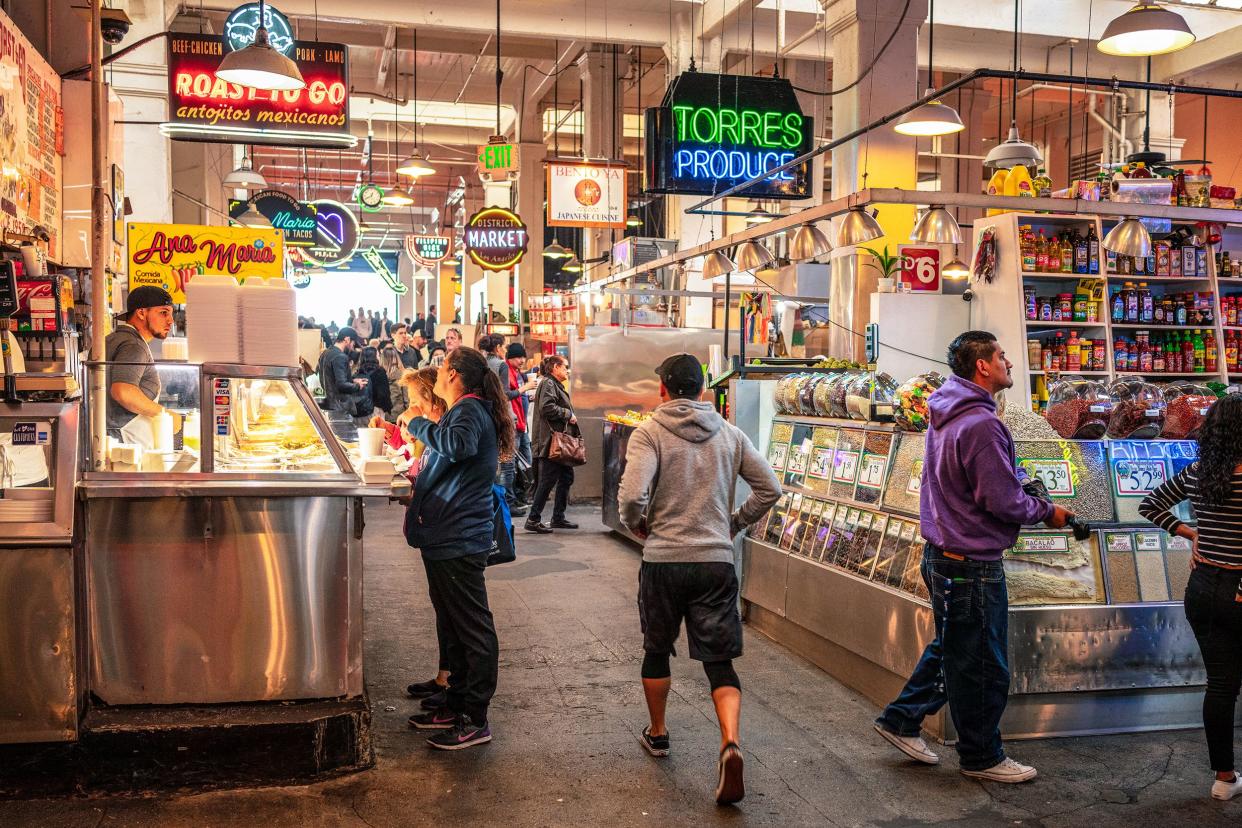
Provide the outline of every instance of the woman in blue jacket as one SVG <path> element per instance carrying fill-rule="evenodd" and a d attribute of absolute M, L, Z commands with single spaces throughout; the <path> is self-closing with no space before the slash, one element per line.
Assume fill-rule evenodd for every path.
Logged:
<path fill-rule="evenodd" d="M 403 528 L 409 545 L 420 548 L 427 575 L 429 591 L 450 673 L 445 707 L 409 719 L 414 728 L 441 731 L 427 740 L 432 747 L 447 750 L 461 749 L 492 740 L 486 712 L 497 682 L 498 642 L 487 598 L 484 571 L 494 540 L 494 497 L 492 488 L 500 458 L 513 456 L 514 432 L 510 406 L 497 377 L 479 351 L 461 346 L 450 353 L 438 370 L 434 393 L 446 402 L 447 410 L 437 424 L 418 416 L 409 421 L 409 432 L 426 446 Z"/>

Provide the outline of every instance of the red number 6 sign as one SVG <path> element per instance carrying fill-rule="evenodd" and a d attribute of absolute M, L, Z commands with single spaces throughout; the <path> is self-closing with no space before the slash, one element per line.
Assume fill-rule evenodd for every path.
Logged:
<path fill-rule="evenodd" d="M 941 293 L 941 253 L 938 248 L 901 245 L 898 250 L 902 260 L 900 280 L 907 285 L 909 291 Z"/>

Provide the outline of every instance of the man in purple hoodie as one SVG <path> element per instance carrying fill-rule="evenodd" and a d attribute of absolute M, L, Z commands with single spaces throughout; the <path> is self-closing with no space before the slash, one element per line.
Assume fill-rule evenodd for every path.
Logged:
<path fill-rule="evenodd" d="M 1035 768 L 1018 763 L 1005 755 L 999 726 L 1007 701 L 1010 678 L 1007 654 L 1008 605 L 1002 554 L 1013 545 L 1022 526 L 1042 523 L 1054 528 L 1064 527 L 1071 512 L 1024 493 L 1025 471 L 1017 466 L 1013 438 L 998 415 L 993 395 L 1012 386 L 1011 366 L 994 335 L 973 330 L 959 335 L 949 346 L 947 358 L 954 375 L 929 399 L 930 418 L 920 495 L 920 531 L 926 541 L 921 573 L 930 593 L 936 633 L 898 698 L 889 705 L 875 723 L 876 732 L 912 759 L 934 765 L 940 760 L 919 735 L 924 718 L 948 704 L 957 733 L 960 771 L 969 777 L 1009 783 L 1024 782 L 1037 776 Z"/>

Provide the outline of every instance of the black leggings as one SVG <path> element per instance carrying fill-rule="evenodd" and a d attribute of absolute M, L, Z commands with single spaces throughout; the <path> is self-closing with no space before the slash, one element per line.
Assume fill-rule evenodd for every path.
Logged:
<path fill-rule="evenodd" d="M 537 482 L 534 496 L 527 518 L 528 522 L 535 523 L 541 522 L 542 512 L 550 493 L 555 489 L 555 498 L 553 506 L 552 519 L 555 523 L 564 520 L 568 501 L 568 495 L 574 479 L 574 467 L 554 462 L 544 457 L 537 457 L 535 461 L 537 473 Z"/>
<path fill-rule="evenodd" d="M 704 670 L 708 678 L 710 687 L 713 692 L 720 687 L 732 687 L 740 690 L 740 680 L 733 667 L 732 660 L 702 662 Z M 670 658 L 668 654 L 646 653 L 642 664 L 641 673 L 643 679 L 665 679 L 671 677 Z"/>
<path fill-rule="evenodd" d="M 1242 572 L 1199 563 L 1191 573 L 1185 596 L 1185 611 L 1201 650 L 1207 674 L 1207 684 L 1203 706 L 1203 716 L 1211 766 L 1214 771 L 1223 772 L 1235 770 L 1234 753 L 1234 726 L 1236 702 L 1242 682 L 1242 604 L 1236 600 Z"/>

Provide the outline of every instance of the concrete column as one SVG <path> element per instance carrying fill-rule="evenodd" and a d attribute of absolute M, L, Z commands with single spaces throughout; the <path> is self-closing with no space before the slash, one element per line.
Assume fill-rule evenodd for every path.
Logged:
<path fill-rule="evenodd" d="M 523 296 L 542 294 L 544 287 L 544 260 L 542 250 L 544 245 L 545 225 L 544 195 L 546 175 L 544 161 L 547 150 L 541 140 L 523 142 L 519 146 L 520 172 L 516 187 L 517 211 L 527 226 L 530 237 L 530 248 L 517 269 L 517 295 L 515 299 L 520 313 L 523 306 Z"/>
<path fill-rule="evenodd" d="M 897 26 L 894 40 L 865 80 L 847 92 L 832 98 L 832 135 L 841 136 L 917 98 L 917 31 L 927 14 L 926 0 L 914 0 L 902 19 L 902 0 L 824 0 L 827 32 L 832 41 L 833 84 L 836 88 L 852 82 L 875 58 L 876 53 Z M 914 139 L 902 136 L 885 127 L 831 151 L 833 198 L 839 198 L 866 186 L 916 189 L 917 173 Z M 861 359 L 864 352 L 863 339 L 849 331 L 862 332 L 870 320 L 870 296 L 876 289 L 877 271 L 861 265 L 869 256 L 865 254 L 834 257 L 831 284 L 830 319 L 835 323 L 830 332 L 830 349 L 834 356 Z M 868 245 L 893 250 L 908 239 L 916 213 L 913 207 L 889 205 L 881 207 L 878 218 L 887 235 Z"/>
<path fill-rule="evenodd" d="M 618 159 L 622 130 L 621 115 L 614 86 L 614 54 L 612 46 L 596 46 L 587 51 L 578 61 L 583 88 L 583 153 L 590 159 Z M 616 231 L 596 228 L 583 228 L 583 250 L 579 252 L 582 259 L 595 258 L 610 249 Z M 624 75 L 626 57 L 618 50 L 615 59 L 616 75 Z"/>

